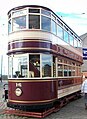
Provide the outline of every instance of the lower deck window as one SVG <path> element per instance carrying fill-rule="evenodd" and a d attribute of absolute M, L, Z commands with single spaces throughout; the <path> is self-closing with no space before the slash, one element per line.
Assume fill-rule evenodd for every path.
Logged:
<path fill-rule="evenodd" d="M 44 55 L 46 54 L 42 55 L 42 77 L 51 77 L 52 75 L 52 55 Z"/>
<path fill-rule="evenodd" d="M 63 76 L 63 65 L 62 64 L 58 64 L 58 76 L 61 77 Z"/>
<path fill-rule="evenodd" d="M 12 78 L 19 78 L 23 77 L 27 78 L 28 76 L 27 69 L 28 71 L 27 60 L 27 56 L 25 55 L 20 55 L 18 56 L 16 55 L 12 57 L 13 61 L 12 59 Z"/>
<path fill-rule="evenodd" d="M 72 60 L 66 59 L 62 57 L 55 57 L 51 54 L 45 54 L 39 53 L 41 54 L 37 53 L 39 54 L 31 53 L 33 54 L 25 54 L 9 56 L 9 62 L 8 67 L 9 65 L 8 74 L 9 78 L 34 78 L 51 77 L 62 77 L 77 76 L 81 76 L 81 63 L 80 65 L 77 61 L 76 63 L 74 60 L 72 64 Z M 65 62 L 66 61 L 68 62 Z"/>
<path fill-rule="evenodd" d="M 41 77 L 51 77 L 52 75 L 52 55 L 40 54 L 20 54 L 22 55 L 18 55 L 10 56 L 9 59 L 9 71 L 8 69 L 9 73 L 9 78 L 32 78 L 36 77 L 34 78 Z"/>

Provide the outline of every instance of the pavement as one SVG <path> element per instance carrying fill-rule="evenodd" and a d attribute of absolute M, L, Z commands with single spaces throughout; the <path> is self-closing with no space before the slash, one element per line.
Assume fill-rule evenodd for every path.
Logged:
<path fill-rule="evenodd" d="M 87 119 L 87 110 L 85 110 L 84 102 L 84 98 L 82 98 L 84 97 L 80 98 L 71 102 L 70 102 L 65 106 L 58 111 L 59 112 L 53 113 L 44 118 L 45 119 Z M 4 100 L 3 95 L 3 85 L 7 82 L 3 82 L 1 83 L 0 81 L 0 119 L 38 119 L 36 118 L 21 116 L 19 116 L 6 114 L 2 114 L 3 110 L 7 109 L 6 101 Z"/>

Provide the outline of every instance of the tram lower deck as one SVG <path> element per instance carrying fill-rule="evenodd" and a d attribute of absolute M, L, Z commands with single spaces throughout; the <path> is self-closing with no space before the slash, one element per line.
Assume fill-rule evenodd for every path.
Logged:
<path fill-rule="evenodd" d="M 61 99 L 75 93 L 79 93 L 78 94 L 80 93 L 81 82 L 82 80 L 79 76 L 78 78 L 66 79 L 54 79 L 56 78 L 52 79 L 50 78 L 42 80 L 42 79 L 23 80 L 19 79 L 21 80 L 9 80 L 9 97 L 8 106 L 12 108 L 19 109 L 27 111 L 32 110 L 38 110 L 45 109 L 53 107 L 56 101 L 59 101 L 59 103 Z M 71 83 L 70 81 L 71 79 Z M 13 92 L 15 93 L 12 93 Z"/>

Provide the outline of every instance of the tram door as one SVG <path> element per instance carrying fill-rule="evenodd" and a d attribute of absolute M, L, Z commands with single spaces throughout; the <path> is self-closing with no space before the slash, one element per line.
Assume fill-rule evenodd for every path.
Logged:
<path fill-rule="evenodd" d="M 40 77 L 40 55 L 38 54 L 30 54 L 29 57 L 29 77 Z"/>

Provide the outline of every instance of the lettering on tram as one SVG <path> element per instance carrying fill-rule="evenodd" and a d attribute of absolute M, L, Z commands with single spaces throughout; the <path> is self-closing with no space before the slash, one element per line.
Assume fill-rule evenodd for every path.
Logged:
<path fill-rule="evenodd" d="M 80 91 L 82 79 L 82 75 L 81 68 L 83 62 L 82 51 L 82 41 L 80 37 L 59 17 L 50 9 L 46 7 L 42 6 L 34 5 L 24 5 L 26 6 L 21 6 L 11 9 L 8 13 L 8 36 L 9 34 L 8 41 L 8 84 L 9 88 L 8 95 L 8 99 L 7 106 L 16 109 L 25 111 L 29 111 L 33 110 L 36 111 L 42 110 L 42 112 L 53 108 L 60 107 L 65 103 L 66 103 L 73 97 L 79 97 L 80 95 Z M 85 50 L 84 53 L 86 54 Z"/>
<path fill-rule="evenodd" d="M 16 87 L 22 87 L 22 84 L 20 83 L 16 83 Z"/>

